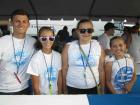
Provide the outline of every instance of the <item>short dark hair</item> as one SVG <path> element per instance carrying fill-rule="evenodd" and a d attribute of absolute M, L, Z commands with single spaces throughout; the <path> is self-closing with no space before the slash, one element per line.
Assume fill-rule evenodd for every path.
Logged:
<path fill-rule="evenodd" d="M 110 29 L 117 28 L 113 23 L 109 22 L 105 24 L 104 29 L 106 31 L 108 31 Z"/>
<path fill-rule="evenodd" d="M 29 20 L 29 16 L 28 12 L 22 9 L 17 9 L 13 11 L 11 15 L 11 20 L 13 20 L 13 17 L 17 15 L 26 15 L 28 18 Z"/>
<path fill-rule="evenodd" d="M 124 39 L 120 36 L 116 36 L 110 39 L 110 47 L 111 47 L 114 40 L 118 39 L 123 41 L 124 43 L 125 44 L 126 44 Z"/>
<path fill-rule="evenodd" d="M 89 19 L 83 19 L 79 21 L 77 25 L 77 30 L 79 28 L 80 24 L 84 23 L 89 22 L 92 24 L 92 21 Z"/>
<path fill-rule="evenodd" d="M 132 29 L 133 28 L 129 27 L 125 26 L 123 30 L 125 32 L 131 33 Z"/>

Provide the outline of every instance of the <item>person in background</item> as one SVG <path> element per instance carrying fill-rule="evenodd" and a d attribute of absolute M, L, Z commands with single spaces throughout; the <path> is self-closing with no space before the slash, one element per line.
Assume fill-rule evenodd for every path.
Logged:
<path fill-rule="evenodd" d="M 62 30 L 59 30 L 56 37 L 58 37 L 59 41 L 64 42 L 66 43 L 69 37 L 68 27 L 66 26 L 64 26 Z"/>
<path fill-rule="evenodd" d="M 80 20 L 77 26 L 77 31 L 79 39 L 80 40 L 78 40 L 68 43 L 67 44 L 64 49 L 62 53 L 62 65 L 63 83 L 63 89 L 64 93 L 73 94 L 97 94 L 97 92 L 98 88 L 101 93 L 104 93 L 104 79 L 105 81 L 104 74 L 104 58 L 105 54 L 100 45 L 96 40 L 93 40 L 91 39 L 93 31 L 94 31 L 92 21 L 88 19 L 82 19 L 84 20 Z M 99 89 L 98 87 L 99 83 L 101 87 Z"/>
<path fill-rule="evenodd" d="M 60 94 L 62 91 L 62 87 L 61 67 L 61 55 L 57 52 L 53 50 L 52 49 L 53 43 L 55 39 L 53 28 L 52 30 L 51 27 L 41 27 L 41 29 L 39 31 L 38 39 L 39 39 L 35 45 L 38 51 L 33 57 L 28 67 L 27 73 L 31 74 L 33 86 L 34 94 L 37 95 L 46 94 L 50 95 L 55 94 Z"/>
<path fill-rule="evenodd" d="M 116 27 L 115 27 L 113 23 L 108 22 L 108 23 L 105 24 L 104 29 L 105 32 L 100 36 L 99 36 L 98 40 L 102 46 L 105 51 L 105 52 L 107 55 L 111 55 L 111 52 L 109 44 L 111 38 L 114 36 L 115 28 L 118 28 Z"/>
<path fill-rule="evenodd" d="M 115 94 L 125 94 L 131 92 L 131 90 L 136 80 L 136 76 L 134 63 L 132 59 L 129 54 L 125 54 L 126 46 L 124 39 L 120 36 L 116 36 L 114 37 L 110 40 L 110 47 L 113 54 L 111 57 L 109 56 L 106 57 L 105 64 L 106 83 L 108 88 L 110 92 L 110 93 Z"/>
<path fill-rule="evenodd" d="M 59 52 L 61 53 L 66 43 L 69 42 L 69 36 L 68 27 L 66 26 L 64 26 L 62 30 L 59 30 L 56 36 L 54 44 L 54 49 Z"/>
<path fill-rule="evenodd" d="M 76 31 L 76 28 L 73 28 L 72 30 L 72 34 L 69 38 L 69 42 L 71 42 L 75 40 L 78 40 L 78 35 Z"/>
<path fill-rule="evenodd" d="M 30 94 L 30 90 L 28 82 L 30 77 L 30 75 L 26 73 L 27 68 L 30 60 L 35 51 L 34 48 L 35 39 L 27 35 L 26 34 L 28 28 L 30 24 L 29 21 L 29 17 L 28 13 L 24 10 L 20 9 L 18 9 L 14 11 L 13 12 L 11 15 L 11 23 L 13 27 L 13 33 L 9 35 L 6 35 L 0 38 L 0 95 L 13 95 L 26 94 Z"/>
<path fill-rule="evenodd" d="M 125 40 L 126 46 L 127 50 L 128 49 L 132 40 L 132 34 L 131 36 L 132 31 L 131 33 L 132 29 L 131 27 L 124 27 L 123 33 L 121 37 Z"/>
<path fill-rule="evenodd" d="M 135 64 L 136 68 L 136 72 L 139 76 L 140 74 L 140 38 L 139 27 L 139 23 L 136 24 L 136 25 L 132 27 L 132 30 L 131 39 L 129 43 L 130 43 L 128 49 L 128 53 L 131 53 L 129 54 L 133 57 Z"/>

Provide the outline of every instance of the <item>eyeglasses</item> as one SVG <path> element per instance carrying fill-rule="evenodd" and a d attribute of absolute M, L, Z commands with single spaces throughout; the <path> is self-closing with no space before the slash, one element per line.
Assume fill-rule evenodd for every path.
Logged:
<path fill-rule="evenodd" d="M 39 37 L 40 41 L 44 42 L 49 40 L 50 41 L 54 41 L 55 39 L 55 37 L 53 36 L 43 36 Z"/>
<path fill-rule="evenodd" d="M 89 29 L 79 29 L 79 30 L 81 34 L 85 34 L 86 32 L 90 34 L 94 32 L 95 31 L 91 28 L 87 28 Z"/>

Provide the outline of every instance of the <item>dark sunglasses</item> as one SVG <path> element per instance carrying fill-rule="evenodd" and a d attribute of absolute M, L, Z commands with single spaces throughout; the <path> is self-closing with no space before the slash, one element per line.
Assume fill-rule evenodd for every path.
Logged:
<path fill-rule="evenodd" d="M 91 28 L 87 28 L 89 29 L 79 29 L 80 33 L 82 34 L 86 33 L 86 32 L 90 34 L 94 32 L 95 31 Z"/>
<path fill-rule="evenodd" d="M 39 37 L 40 41 L 44 42 L 45 41 L 49 41 L 47 40 L 51 41 L 54 41 L 55 39 L 55 37 L 53 36 L 43 36 Z"/>

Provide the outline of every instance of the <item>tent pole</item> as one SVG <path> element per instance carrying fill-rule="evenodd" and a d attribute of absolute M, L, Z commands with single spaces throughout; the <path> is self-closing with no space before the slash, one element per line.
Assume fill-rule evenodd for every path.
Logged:
<path fill-rule="evenodd" d="M 92 0 L 91 6 L 90 6 L 88 14 L 88 18 L 92 20 L 94 19 L 92 19 L 93 17 L 92 12 L 96 2 L 96 0 Z"/>

